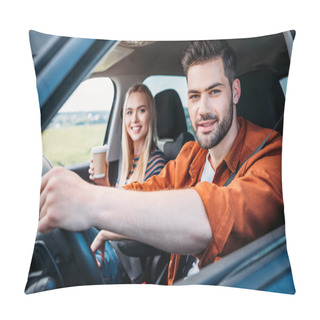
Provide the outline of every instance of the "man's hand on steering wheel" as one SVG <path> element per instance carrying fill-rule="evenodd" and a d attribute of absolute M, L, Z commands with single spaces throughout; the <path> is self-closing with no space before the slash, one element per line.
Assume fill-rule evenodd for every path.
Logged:
<path fill-rule="evenodd" d="M 44 233 L 51 231 L 56 227 L 71 231 L 81 231 L 89 229 L 92 225 L 89 220 L 89 216 L 87 213 L 91 211 L 90 206 L 94 200 L 90 195 L 90 188 L 94 187 L 80 178 L 78 175 L 71 171 L 60 167 L 55 167 L 43 176 L 41 184 L 39 224 L 38 228 L 39 232 Z"/>

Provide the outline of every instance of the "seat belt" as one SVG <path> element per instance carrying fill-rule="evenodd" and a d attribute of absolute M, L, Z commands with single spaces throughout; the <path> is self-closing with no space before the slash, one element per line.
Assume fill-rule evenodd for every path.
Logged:
<path fill-rule="evenodd" d="M 225 186 L 224 187 L 229 185 L 235 177 L 241 168 L 246 162 L 246 161 L 262 149 L 265 145 L 268 140 L 272 134 L 277 128 L 281 122 L 281 119 L 282 121 L 284 115 L 282 114 L 278 121 L 271 132 L 261 144 L 245 159 L 237 169 L 228 179 L 223 186 Z"/>

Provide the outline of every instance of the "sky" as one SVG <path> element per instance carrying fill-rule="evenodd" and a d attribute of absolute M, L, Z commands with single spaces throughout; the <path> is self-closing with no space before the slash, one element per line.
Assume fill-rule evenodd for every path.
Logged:
<path fill-rule="evenodd" d="M 61 110 L 61 111 L 65 112 L 88 111 L 104 111 L 110 109 L 113 100 L 114 90 L 111 80 L 108 78 L 91 78 L 93 79 L 88 79 L 81 83 L 75 91 L 69 98 L 65 103 Z"/>

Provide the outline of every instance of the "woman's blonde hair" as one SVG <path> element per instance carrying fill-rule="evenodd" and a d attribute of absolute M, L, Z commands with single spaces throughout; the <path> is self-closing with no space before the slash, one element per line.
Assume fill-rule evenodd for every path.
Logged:
<path fill-rule="evenodd" d="M 150 117 L 148 134 L 147 134 L 141 155 L 134 171 L 128 182 L 138 181 L 139 182 L 143 182 L 149 158 L 151 152 L 156 146 L 157 135 L 156 122 L 156 112 L 154 99 L 148 87 L 142 84 L 138 84 L 133 86 L 127 91 L 123 108 L 122 113 L 122 167 L 121 174 L 119 182 L 119 187 L 125 185 L 128 176 L 132 168 L 134 155 L 133 142 L 126 129 L 125 121 L 127 104 L 129 96 L 133 93 L 140 92 L 145 94 L 147 98 L 148 104 L 147 108 L 149 109 Z"/>

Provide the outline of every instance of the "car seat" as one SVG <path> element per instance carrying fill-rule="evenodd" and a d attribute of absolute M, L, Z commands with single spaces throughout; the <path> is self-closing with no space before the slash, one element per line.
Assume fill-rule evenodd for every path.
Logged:
<path fill-rule="evenodd" d="M 237 115 L 242 117 L 262 127 L 273 129 L 284 112 L 285 97 L 279 81 L 275 75 L 271 70 L 258 70 L 246 73 L 238 77 L 241 85 L 241 96 L 237 106 Z M 282 135 L 283 127 L 283 119 L 276 130 Z"/>
<path fill-rule="evenodd" d="M 154 98 L 156 106 L 157 118 L 158 148 L 163 151 L 168 161 L 175 159 L 182 147 L 186 142 L 194 140 L 193 135 L 187 131 L 187 126 L 186 119 L 181 100 L 177 92 L 173 89 L 167 89 L 156 94 Z"/>

